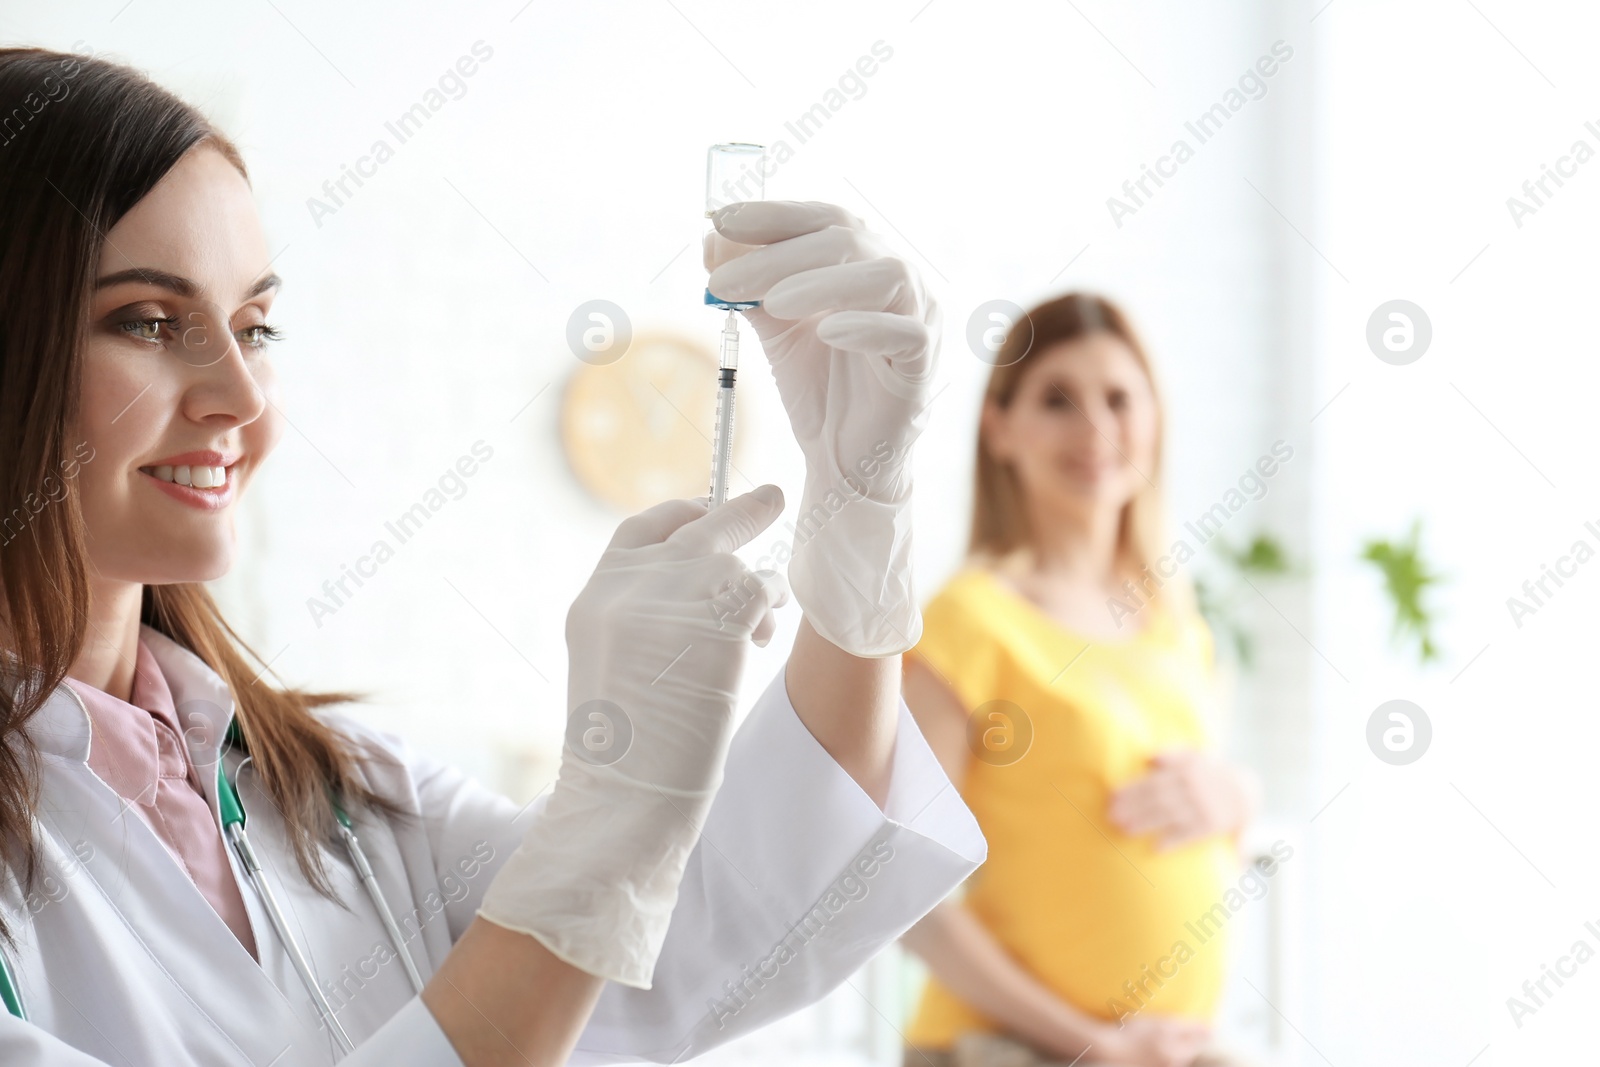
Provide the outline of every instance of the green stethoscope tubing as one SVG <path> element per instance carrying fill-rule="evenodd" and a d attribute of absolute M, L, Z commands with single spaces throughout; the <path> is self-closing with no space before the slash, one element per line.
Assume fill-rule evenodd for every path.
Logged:
<path fill-rule="evenodd" d="M 4 955 L 0 953 L 0 998 L 9 1013 L 20 1019 L 26 1020 L 27 1017 L 20 996 L 20 992 L 17 987 Z"/>
<path fill-rule="evenodd" d="M 278 937 L 328 1028 L 348 1053 L 355 1048 L 318 985 L 309 963 L 289 928 L 246 833 L 246 816 L 235 785 L 228 777 L 224 762 L 218 758 L 218 803 L 222 829 L 260 898 Z M 421 993 L 423 982 L 400 929 L 354 831 L 351 820 L 336 795 L 330 793 L 329 800 L 350 858 L 401 960 L 415 992 Z M 27 1019 L 19 988 L 3 953 L 0 953 L 0 999 L 9 1013 L 20 1019 Z M 228 726 L 227 741 L 243 749 L 243 739 L 235 719 Z"/>

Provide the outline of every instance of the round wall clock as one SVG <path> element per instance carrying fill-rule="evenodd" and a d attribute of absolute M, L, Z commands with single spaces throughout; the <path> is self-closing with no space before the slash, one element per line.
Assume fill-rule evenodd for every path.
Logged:
<path fill-rule="evenodd" d="M 718 361 L 712 347 L 675 334 L 636 334 L 623 358 L 605 365 L 580 364 L 566 386 L 561 408 L 560 430 L 563 450 L 577 479 L 592 496 L 629 515 L 667 499 L 706 495 L 709 485 Z M 734 460 L 736 467 L 744 453 L 736 415 L 734 439 Z"/>

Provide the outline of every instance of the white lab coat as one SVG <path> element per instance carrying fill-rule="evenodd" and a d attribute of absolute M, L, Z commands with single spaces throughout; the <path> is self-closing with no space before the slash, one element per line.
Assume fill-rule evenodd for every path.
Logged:
<path fill-rule="evenodd" d="M 687 870 L 650 991 L 607 985 L 570 1063 L 679 1062 L 819 999 L 936 904 L 986 858 L 986 844 L 972 816 L 945 777 L 902 702 L 889 799 L 880 810 L 812 737 L 787 700 L 781 668 L 733 739 L 725 777 Z M 9 880 L 0 902 L 20 945 L 7 953 L 30 1011 L 28 1024 L 0 1011 L 0 1063 L 10 1067 L 176 1067 L 181 1064 L 289 1067 L 334 1063 L 340 1056 L 230 848 L 228 852 L 250 919 L 261 962 L 250 957 L 156 836 L 89 767 L 90 723 L 77 697 L 62 685 L 26 729 L 41 750 L 42 793 L 36 822 L 45 879 L 29 900 Z M 462 774 L 340 714 L 329 722 L 379 744 L 386 758 L 368 765 L 368 780 L 421 815 L 411 826 L 359 816 L 355 825 L 374 869 L 426 981 L 471 920 L 487 885 L 529 824 L 517 805 Z M 341 1062 L 356 1067 L 460 1067 L 460 1060 L 411 986 L 341 846 L 324 847 L 327 868 L 348 910 L 315 893 L 299 874 L 277 813 L 248 763 L 236 779 L 255 847 L 325 990 L 357 1048 Z M 147 626 L 140 630 L 169 682 L 188 747 L 215 815 L 215 768 L 234 702 L 223 680 L 193 654 Z M 242 756 L 226 752 L 230 778 Z"/>

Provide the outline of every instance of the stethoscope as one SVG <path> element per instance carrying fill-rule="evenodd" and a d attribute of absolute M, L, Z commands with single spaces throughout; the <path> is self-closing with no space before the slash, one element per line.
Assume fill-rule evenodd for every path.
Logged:
<path fill-rule="evenodd" d="M 293 935 L 246 832 L 246 816 L 236 788 L 228 776 L 222 759 L 218 759 L 218 798 L 223 832 L 239 859 L 295 969 L 327 1027 L 347 1054 L 355 1047 L 316 980 L 308 959 Z M 348 817 L 337 797 L 330 794 L 330 803 L 342 837 L 354 867 L 376 909 L 406 971 L 415 992 L 421 994 L 424 982 Z M 4 955 L 0 952 L 0 1001 L 17 1019 L 28 1019 L 19 988 Z M 228 727 L 227 742 L 243 747 L 236 719 Z M 252 758 L 246 755 L 240 767 Z"/>

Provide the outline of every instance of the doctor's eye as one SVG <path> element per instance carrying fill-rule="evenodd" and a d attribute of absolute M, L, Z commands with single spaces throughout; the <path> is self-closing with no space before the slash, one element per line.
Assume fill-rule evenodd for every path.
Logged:
<path fill-rule="evenodd" d="M 170 329 L 176 329 L 180 320 L 174 316 L 133 319 L 119 324 L 119 329 L 132 337 L 145 342 L 159 342 L 162 338 L 161 327 L 165 326 Z"/>
<path fill-rule="evenodd" d="M 275 342 L 282 339 L 283 335 L 281 331 L 270 325 L 263 323 L 240 330 L 237 335 L 242 343 L 252 348 L 263 349 L 271 342 Z"/>

